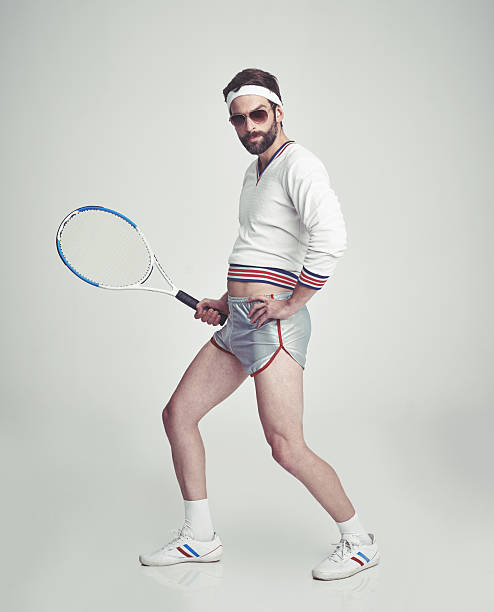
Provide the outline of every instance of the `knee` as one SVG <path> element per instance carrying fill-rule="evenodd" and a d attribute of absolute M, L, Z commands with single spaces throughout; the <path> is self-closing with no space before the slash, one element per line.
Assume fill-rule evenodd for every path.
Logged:
<path fill-rule="evenodd" d="M 268 442 L 272 450 L 272 455 L 275 461 L 280 464 L 283 468 L 292 473 L 296 470 L 296 468 L 300 461 L 302 455 L 306 451 L 307 447 L 303 438 L 289 439 L 281 435 L 276 434 L 269 437 Z"/>
<path fill-rule="evenodd" d="M 171 402 L 167 403 L 162 412 L 162 420 L 165 430 L 166 430 L 170 422 L 172 414 L 172 407 Z"/>
<path fill-rule="evenodd" d="M 182 418 L 183 411 L 180 411 L 180 408 L 177 402 L 171 399 L 164 408 L 162 412 L 162 420 L 164 428 L 168 432 L 175 428 L 180 427 Z"/>
<path fill-rule="evenodd" d="M 166 432 L 168 433 L 174 430 L 182 430 L 188 426 L 192 426 L 196 424 L 191 418 L 189 412 L 183 404 L 172 397 L 162 411 L 162 421 Z"/>

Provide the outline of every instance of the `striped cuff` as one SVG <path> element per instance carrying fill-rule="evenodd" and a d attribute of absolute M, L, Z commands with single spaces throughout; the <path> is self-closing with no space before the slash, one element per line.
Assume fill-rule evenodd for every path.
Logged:
<path fill-rule="evenodd" d="M 326 282 L 329 276 L 323 276 L 310 272 L 304 265 L 299 277 L 298 283 L 311 289 L 318 290 L 322 288 Z"/>

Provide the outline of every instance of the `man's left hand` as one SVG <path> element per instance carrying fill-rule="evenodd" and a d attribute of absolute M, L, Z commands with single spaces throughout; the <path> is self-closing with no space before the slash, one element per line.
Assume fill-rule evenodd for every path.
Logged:
<path fill-rule="evenodd" d="M 252 306 L 248 315 L 252 323 L 258 322 L 256 328 L 258 328 L 268 319 L 285 319 L 294 314 L 293 306 L 290 302 L 290 300 L 277 300 L 264 295 L 259 295 L 250 297 L 245 301 L 249 302 L 256 301 L 256 303 Z"/>

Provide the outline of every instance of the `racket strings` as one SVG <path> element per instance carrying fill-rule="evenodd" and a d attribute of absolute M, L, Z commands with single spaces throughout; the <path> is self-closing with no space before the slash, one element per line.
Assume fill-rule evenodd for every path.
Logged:
<path fill-rule="evenodd" d="M 65 224 L 60 235 L 60 248 L 69 265 L 80 275 L 91 282 L 111 287 L 124 287 L 144 282 L 152 271 L 153 259 L 148 247 L 140 232 L 124 219 L 110 212 L 91 209 L 73 215 Z"/>

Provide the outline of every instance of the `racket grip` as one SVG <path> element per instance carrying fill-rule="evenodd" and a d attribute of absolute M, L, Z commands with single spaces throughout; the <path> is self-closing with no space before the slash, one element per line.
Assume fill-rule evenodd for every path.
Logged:
<path fill-rule="evenodd" d="M 195 310 L 197 305 L 199 301 L 183 291 L 179 290 L 175 297 L 180 301 Z M 216 309 L 213 309 L 220 313 L 220 324 L 223 325 L 227 319 L 228 316 L 224 313 L 221 312 Z"/>

